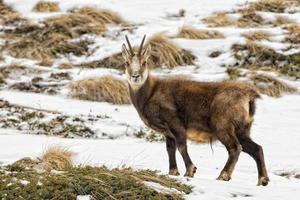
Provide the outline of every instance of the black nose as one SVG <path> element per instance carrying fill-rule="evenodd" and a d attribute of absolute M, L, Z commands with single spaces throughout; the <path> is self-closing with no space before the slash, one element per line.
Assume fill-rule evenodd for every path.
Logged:
<path fill-rule="evenodd" d="M 134 75 L 132 75 L 132 78 L 136 79 L 140 77 L 140 75 L 138 74 Z"/>

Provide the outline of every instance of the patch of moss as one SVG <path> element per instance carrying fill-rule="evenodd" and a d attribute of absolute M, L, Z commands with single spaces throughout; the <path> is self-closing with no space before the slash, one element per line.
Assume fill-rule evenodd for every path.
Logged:
<path fill-rule="evenodd" d="M 0 115 L 0 128 L 11 128 L 20 130 L 27 131 L 33 134 L 54 135 L 72 138 L 77 136 L 86 138 L 95 137 L 95 132 L 87 126 L 87 119 L 80 119 L 77 117 L 68 116 L 56 113 L 53 113 L 45 111 L 38 111 L 33 109 L 29 109 L 19 106 L 10 104 L 7 102 L 0 99 L 0 107 L 3 111 Z M 97 118 L 92 118 L 95 120 L 99 120 L 98 116 Z"/>
<path fill-rule="evenodd" d="M 146 132 L 142 130 L 138 130 L 140 131 L 133 133 L 134 136 L 138 138 L 144 139 L 148 142 L 160 142 L 165 141 L 165 137 L 160 133 L 150 130 L 151 131 Z"/>
<path fill-rule="evenodd" d="M 0 173 L 0 198 L 8 200 L 17 199 L 46 199 L 71 200 L 76 199 L 77 195 L 89 195 L 95 199 L 158 199 L 162 200 L 179 199 L 183 199 L 182 195 L 190 193 L 192 189 L 190 186 L 182 184 L 166 176 L 158 175 L 156 171 L 144 170 L 136 171 L 130 168 L 116 169 L 109 170 L 107 167 L 95 167 L 87 166 L 85 167 L 77 167 L 71 168 L 66 171 L 59 173 L 38 173 L 32 170 L 21 170 L 18 172 L 12 172 L 6 169 L 5 173 Z M 177 189 L 178 193 L 164 193 L 158 192 L 144 184 L 145 181 L 155 182 L 167 188 Z"/>

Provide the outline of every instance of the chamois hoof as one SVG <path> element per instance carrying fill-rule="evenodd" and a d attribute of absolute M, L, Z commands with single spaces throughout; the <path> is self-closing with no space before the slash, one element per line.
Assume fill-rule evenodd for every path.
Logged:
<path fill-rule="evenodd" d="M 217 180 L 228 181 L 231 179 L 230 175 L 226 172 L 221 172 L 221 173 L 217 179 Z"/>
<path fill-rule="evenodd" d="M 189 177 L 194 177 L 195 172 L 196 174 L 197 168 L 197 167 L 193 165 L 189 166 L 185 174 L 184 175 L 184 176 Z"/>
<path fill-rule="evenodd" d="M 178 176 L 180 175 L 180 172 L 179 174 L 178 169 L 170 169 L 169 171 L 169 175 Z"/>
<path fill-rule="evenodd" d="M 263 186 L 267 186 L 269 181 L 269 178 L 267 177 L 260 177 L 258 181 L 257 187 L 258 186 L 262 185 Z"/>

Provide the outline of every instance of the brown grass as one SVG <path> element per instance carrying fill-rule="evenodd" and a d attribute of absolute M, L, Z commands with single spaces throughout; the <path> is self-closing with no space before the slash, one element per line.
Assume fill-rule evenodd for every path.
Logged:
<path fill-rule="evenodd" d="M 281 66 L 287 62 L 287 57 L 283 55 L 268 47 L 256 44 L 255 42 L 248 42 L 245 44 L 234 44 L 231 48 L 234 54 L 235 58 L 239 61 L 239 65 L 242 66 L 251 66 L 255 65 L 258 66 L 262 66 L 269 65 L 274 66 L 278 65 Z"/>
<path fill-rule="evenodd" d="M 241 17 L 236 21 L 236 25 L 239 27 L 243 28 L 248 27 L 257 27 L 262 25 L 266 22 L 265 21 L 260 15 L 255 12 L 255 10 L 251 9 L 245 9 L 240 11 L 241 13 Z"/>
<path fill-rule="evenodd" d="M 271 23 L 275 26 L 280 26 L 284 25 L 295 24 L 296 22 L 292 20 L 287 17 L 283 16 L 279 16 Z"/>
<path fill-rule="evenodd" d="M 248 40 L 253 41 L 269 40 L 271 35 L 269 32 L 261 31 L 256 31 L 252 32 L 249 32 L 242 35 Z"/>
<path fill-rule="evenodd" d="M 261 1 L 254 2 L 249 5 L 249 7 L 258 11 L 273 12 L 278 13 L 282 13 L 286 12 L 287 9 L 294 7 L 300 6 L 300 1 L 298 0 L 259 0 Z"/>
<path fill-rule="evenodd" d="M 72 12 L 79 14 L 80 14 L 91 17 L 94 20 L 102 24 L 127 24 L 117 13 L 107 10 L 99 10 L 92 7 L 84 7 L 82 8 L 73 10 Z"/>
<path fill-rule="evenodd" d="M 219 27 L 230 26 L 235 25 L 235 20 L 231 19 L 227 14 L 223 12 L 218 12 L 220 13 L 215 13 L 214 15 L 207 17 L 201 20 L 210 26 L 211 27 Z"/>
<path fill-rule="evenodd" d="M 57 170 L 61 171 L 72 167 L 73 165 L 72 158 L 74 155 L 74 153 L 67 149 L 59 146 L 55 146 L 48 148 L 45 152 L 41 157 L 42 164 L 44 168 L 46 171 Z"/>
<path fill-rule="evenodd" d="M 293 93 L 297 91 L 296 88 L 293 87 L 279 80 L 272 76 L 260 74 L 256 74 L 255 72 L 250 78 L 253 83 L 258 90 L 263 94 L 274 97 L 278 97 L 282 96 L 283 93 Z"/>
<path fill-rule="evenodd" d="M 286 36 L 285 41 L 289 42 L 293 44 L 300 44 L 300 25 L 296 24 L 293 24 L 286 26 L 287 32 L 288 30 L 288 35 Z"/>
<path fill-rule="evenodd" d="M 4 0 L 0 0 L 0 26 L 1 24 L 6 25 L 15 24 L 19 22 L 19 21 L 23 21 L 25 19 L 22 19 L 20 15 L 10 7 L 6 5 L 3 1 Z"/>
<path fill-rule="evenodd" d="M 263 18 L 252 9 L 244 8 L 246 9 L 242 9 L 239 11 L 241 15 L 238 19 L 233 19 L 228 16 L 228 13 L 223 12 L 214 14 L 214 15 L 207 17 L 201 20 L 205 23 L 210 27 L 218 27 L 231 26 L 235 26 L 243 28 L 250 27 L 256 27 L 265 24 L 265 22 Z"/>
<path fill-rule="evenodd" d="M 130 102 L 127 85 L 126 82 L 114 77 L 115 76 L 108 75 L 107 76 L 103 76 L 99 78 L 92 78 L 84 80 L 77 81 L 70 84 L 70 95 L 76 98 L 87 100 L 106 102 L 108 102 L 116 104 L 129 104 Z"/>
<path fill-rule="evenodd" d="M 164 67 L 169 68 L 173 68 L 177 66 L 188 65 L 193 65 L 196 57 L 190 52 L 186 50 L 179 47 L 168 38 L 168 37 L 161 33 L 158 33 L 151 37 L 148 41 L 145 46 L 151 44 L 151 54 L 149 59 L 148 64 L 150 68 Z M 87 63 L 83 63 L 76 66 L 87 68 L 97 68 L 101 67 L 106 68 L 111 68 L 123 70 L 125 69 L 124 60 L 121 53 L 117 53 L 113 55 L 105 58 L 101 60 L 94 61 Z"/>
<path fill-rule="evenodd" d="M 57 2 L 41 1 L 39 2 L 34 6 L 33 11 L 38 12 L 56 12 L 60 11 L 59 7 Z"/>
<path fill-rule="evenodd" d="M 5 32 L 4 37 L 8 42 L 2 50 L 12 56 L 20 58 L 26 58 L 38 60 L 44 63 L 45 59 L 49 64 L 53 58 L 56 58 L 60 55 L 73 54 L 78 56 L 88 54 L 88 45 L 92 43 L 93 41 L 86 39 L 77 40 L 76 42 L 70 40 L 77 38 L 84 34 L 103 34 L 106 30 L 106 24 L 111 23 L 118 24 L 124 21 L 114 13 L 106 10 L 98 10 L 87 7 L 76 10 L 74 10 L 67 14 L 49 18 L 39 25 L 24 24 L 16 29 Z"/>
<path fill-rule="evenodd" d="M 149 61 L 149 66 L 152 68 L 157 67 L 164 66 L 168 68 L 173 68 L 177 66 L 188 65 L 192 65 L 194 64 L 195 56 L 188 51 L 183 49 L 179 47 L 168 38 L 168 37 L 161 33 L 157 33 L 159 34 L 156 34 L 151 37 L 146 45 L 151 45 L 151 55 Z"/>
<path fill-rule="evenodd" d="M 229 79 L 234 80 L 238 79 L 241 75 L 241 72 L 239 68 L 233 67 L 229 67 L 231 68 L 227 68 L 226 71 L 227 75 L 228 73 Z"/>
<path fill-rule="evenodd" d="M 191 39 L 217 39 L 224 38 L 224 35 L 218 31 L 214 31 L 200 30 L 190 26 L 182 26 L 184 27 L 180 28 L 179 32 L 176 37 Z"/>

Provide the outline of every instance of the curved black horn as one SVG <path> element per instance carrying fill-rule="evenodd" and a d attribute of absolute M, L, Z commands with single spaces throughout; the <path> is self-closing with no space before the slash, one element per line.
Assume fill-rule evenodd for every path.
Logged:
<path fill-rule="evenodd" d="M 134 53 L 132 49 L 131 45 L 127 36 L 126 34 L 125 37 L 129 48 L 129 50 L 132 56 L 134 55 Z"/>
<path fill-rule="evenodd" d="M 139 50 L 138 55 L 141 55 L 143 46 L 146 36 L 145 34 L 144 36 L 140 45 L 140 46 Z"/>

